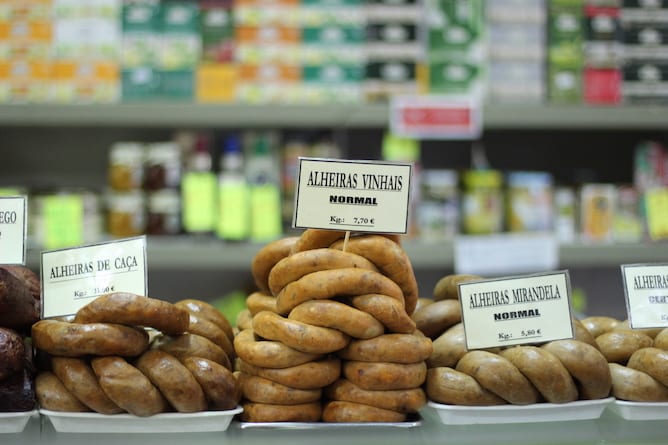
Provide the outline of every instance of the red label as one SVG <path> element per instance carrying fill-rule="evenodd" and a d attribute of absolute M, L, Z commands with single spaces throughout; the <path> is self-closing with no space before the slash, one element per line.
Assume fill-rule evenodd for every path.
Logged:
<path fill-rule="evenodd" d="M 469 127 L 471 124 L 471 110 L 467 108 L 421 107 L 416 107 L 412 108 L 408 107 L 403 109 L 401 114 L 403 126 L 412 127 L 416 126 L 421 127 Z"/>
<path fill-rule="evenodd" d="M 621 72 L 617 69 L 593 69 L 586 69 L 584 75 L 584 99 L 587 104 L 618 104 L 621 100 Z"/>

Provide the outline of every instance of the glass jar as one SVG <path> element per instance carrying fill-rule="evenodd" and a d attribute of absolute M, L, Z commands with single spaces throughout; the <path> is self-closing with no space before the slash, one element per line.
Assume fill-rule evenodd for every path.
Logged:
<path fill-rule="evenodd" d="M 145 196 L 143 192 L 139 191 L 134 191 L 130 192 L 114 192 L 109 195 L 108 200 L 108 208 L 107 225 L 109 234 L 114 237 L 128 237 L 137 236 L 145 233 L 146 224 L 145 207 Z"/>
<path fill-rule="evenodd" d="M 165 189 L 159 191 L 151 192 L 148 196 L 146 233 L 152 235 L 176 235 L 180 233 L 181 229 L 181 200 L 178 190 Z"/>
<path fill-rule="evenodd" d="M 143 144 L 135 142 L 116 142 L 111 148 L 109 155 L 109 164 L 108 179 L 110 188 L 117 191 L 128 191 L 141 189 L 143 182 L 145 152 L 145 148 Z"/>
<path fill-rule="evenodd" d="M 167 188 L 178 188 L 181 180 L 182 161 L 181 150 L 178 144 L 174 142 L 161 142 L 149 144 L 147 148 L 144 175 L 144 189 L 151 191 Z"/>

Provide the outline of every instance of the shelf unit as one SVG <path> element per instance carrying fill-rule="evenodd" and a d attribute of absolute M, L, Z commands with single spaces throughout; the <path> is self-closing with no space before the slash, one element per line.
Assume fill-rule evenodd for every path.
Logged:
<path fill-rule="evenodd" d="M 147 254 L 150 267 L 158 269 L 205 270 L 223 270 L 228 269 L 249 271 L 254 256 L 262 248 L 262 244 L 246 243 L 228 243 L 214 238 L 181 236 L 182 237 L 147 237 Z M 668 244 L 656 243 L 594 244 L 562 244 L 559 249 L 560 268 L 580 268 L 598 266 L 607 266 L 614 267 L 624 264 L 656 262 L 668 262 Z M 403 245 L 415 269 L 424 269 L 449 270 L 454 266 L 453 242 L 432 243 L 408 240 Z M 35 268 L 39 267 L 40 248 L 28 248 L 28 265 Z"/>
<path fill-rule="evenodd" d="M 0 126 L 36 126 L 40 127 L 57 126 L 84 127 L 89 126 L 138 128 L 161 127 L 223 127 L 242 128 L 267 126 L 288 128 L 292 127 L 307 128 L 330 127 L 361 128 L 388 126 L 389 105 L 379 104 L 341 105 L 282 105 L 206 104 L 167 102 L 147 103 L 93 104 L 67 105 L 45 104 L 18 104 L 0 105 Z M 668 130 L 668 116 L 666 107 L 656 106 L 621 106 L 599 107 L 580 105 L 496 105 L 484 106 L 483 112 L 484 128 L 489 129 L 585 129 Z"/>

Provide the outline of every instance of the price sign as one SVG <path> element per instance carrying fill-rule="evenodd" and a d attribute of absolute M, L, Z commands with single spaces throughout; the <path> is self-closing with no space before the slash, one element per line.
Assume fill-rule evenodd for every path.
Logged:
<path fill-rule="evenodd" d="M 420 95 L 418 96 L 397 96 L 392 99 L 390 107 L 390 127 L 393 133 L 400 136 L 424 139 L 476 139 L 480 136 L 482 129 L 482 114 L 480 100 L 473 96 L 456 96 Z"/>
<path fill-rule="evenodd" d="M 25 264 L 27 219 L 26 216 L 27 200 L 25 196 L 4 196 L 0 198 L 0 264 Z"/>
<path fill-rule="evenodd" d="M 407 221 L 411 172 L 411 164 L 379 162 L 300 158 L 295 210 L 293 224 L 294 228 L 316 228 L 349 231 L 357 231 L 391 233 L 407 233 L 408 221 Z"/>
<path fill-rule="evenodd" d="M 109 242 L 71 248 L 41 252 L 42 318 L 73 315 L 83 306 L 100 295 L 116 291 L 133 293 L 141 295 L 147 295 L 146 238 L 142 236 Z"/>
<path fill-rule="evenodd" d="M 668 327 L 668 264 L 630 264 L 621 266 L 629 324 L 633 329 Z"/>
<path fill-rule="evenodd" d="M 538 274 L 460 283 L 458 286 L 462 308 L 462 321 L 464 325 L 467 349 L 476 349 L 552 341 L 559 339 L 574 338 L 570 301 L 570 282 L 567 270 L 544 274 Z"/>

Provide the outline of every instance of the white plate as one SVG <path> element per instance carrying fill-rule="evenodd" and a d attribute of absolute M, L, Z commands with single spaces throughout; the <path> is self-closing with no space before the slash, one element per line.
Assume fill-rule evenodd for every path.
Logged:
<path fill-rule="evenodd" d="M 580 400 L 563 404 L 541 403 L 526 405 L 503 405 L 478 407 L 442 404 L 429 401 L 427 405 L 435 410 L 444 424 L 453 425 L 486 424 L 521 423 L 564 421 L 598 419 L 602 414 L 606 406 L 613 402 L 613 397 L 595 400 Z"/>
<path fill-rule="evenodd" d="M 420 426 L 422 422 L 421 416 L 415 415 L 403 422 L 357 422 L 353 423 L 325 422 L 238 422 L 240 428 L 245 429 L 318 429 L 336 429 L 380 427 L 384 427 L 411 428 Z"/>
<path fill-rule="evenodd" d="M 235 409 L 222 411 L 209 411 L 193 413 L 162 413 L 146 417 L 140 417 L 129 414 L 118 414 L 108 415 L 96 413 L 86 413 L 60 412 L 41 409 L 40 413 L 48 418 L 57 432 L 78 433 L 169 433 L 226 431 L 234 415 L 244 411 L 240 406 Z"/>
<path fill-rule="evenodd" d="M 23 431 L 31 416 L 39 414 L 37 410 L 31 410 L 33 411 L 19 412 L 0 413 L 0 433 L 18 433 Z"/>
<path fill-rule="evenodd" d="M 616 401 L 609 406 L 611 410 L 621 417 L 627 420 L 668 420 L 668 402 L 634 402 L 619 400 L 614 400 Z"/>

